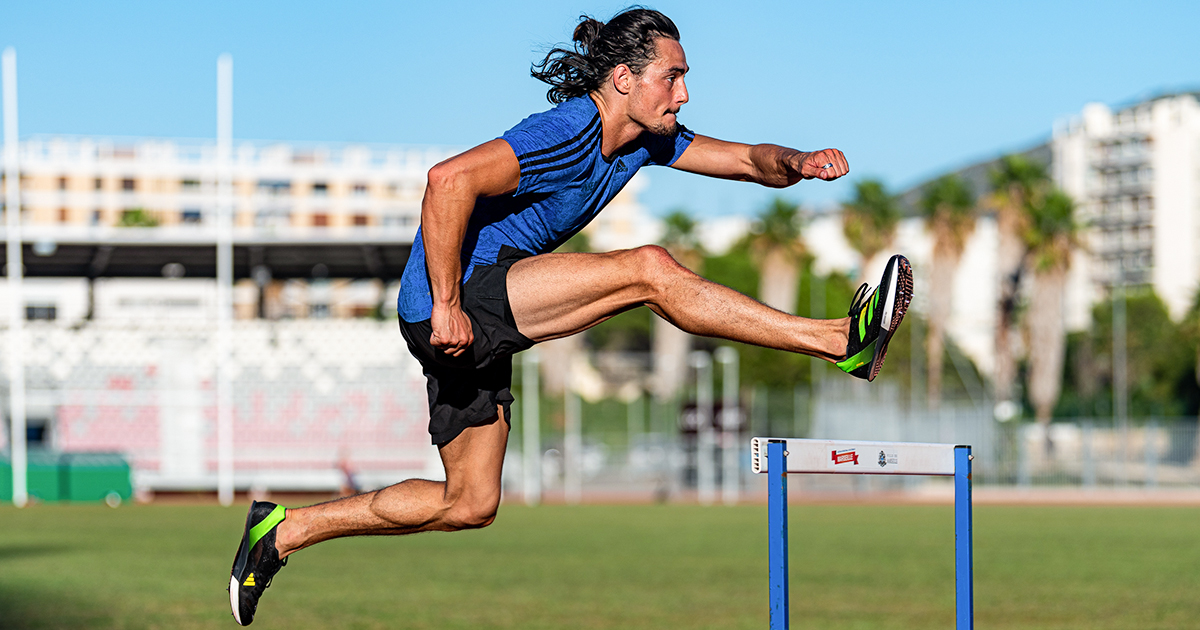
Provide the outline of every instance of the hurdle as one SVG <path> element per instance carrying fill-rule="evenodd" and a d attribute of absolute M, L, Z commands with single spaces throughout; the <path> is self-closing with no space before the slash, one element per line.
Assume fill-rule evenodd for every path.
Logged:
<path fill-rule="evenodd" d="M 973 630 L 973 571 L 971 473 L 971 447 L 966 445 L 923 443 L 854 441 L 756 437 L 751 439 L 752 472 L 768 474 L 770 630 L 788 630 L 790 621 L 789 595 L 787 473 L 954 476 L 955 579 L 956 583 L 956 630 Z"/>

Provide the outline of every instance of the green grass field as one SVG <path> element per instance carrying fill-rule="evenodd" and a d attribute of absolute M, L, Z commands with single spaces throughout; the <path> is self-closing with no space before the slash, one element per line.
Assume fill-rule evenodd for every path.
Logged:
<path fill-rule="evenodd" d="M 363 538 L 332 541 L 295 555 L 260 604 L 255 628 L 514 628 L 767 628 L 766 507 L 622 506 L 546 506 L 535 509 L 505 505 L 496 524 L 482 531 L 393 538 Z M 244 506 L 228 509 L 211 506 L 40 506 L 24 509 L 0 507 L 0 628 L 236 628 L 227 608 L 225 585 L 244 517 Z M 1009 507 L 975 508 L 977 628 L 1167 629 L 1200 628 L 1200 508 Z M 791 510 L 793 627 L 831 629 L 952 628 L 954 606 L 951 507 L 794 505 Z"/>

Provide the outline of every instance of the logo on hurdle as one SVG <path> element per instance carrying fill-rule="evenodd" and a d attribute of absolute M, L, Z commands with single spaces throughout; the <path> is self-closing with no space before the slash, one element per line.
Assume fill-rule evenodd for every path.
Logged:
<path fill-rule="evenodd" d="M 847 449 L 845 450 L 835 450 L 831 451 L 831 457 L 834 465 L 847 464 L 858 465 L 858 455 L 855 449 Z"/>
<path fill-rule="evenodd" d="M 898 465 L 898 454 L 894 453 L 889 454 L 882 450 L 879 453 L 878 465 L 882 468 L 890 464 L 893 465 Z"/>

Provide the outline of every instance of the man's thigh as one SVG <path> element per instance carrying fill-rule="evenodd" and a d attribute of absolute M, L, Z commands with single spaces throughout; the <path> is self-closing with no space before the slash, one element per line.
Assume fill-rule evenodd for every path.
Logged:
<path fill-rule="evenodd" d="M 640 248 L 607 253 L 556 253 L 539 255 L 516 262 L 508 272 L 508 299 L 519 331 L 533 341 L 540 342 L 581 332 L 621 312 L 645 303 L 653 296 L 652 286 L 645 281 L 651 268 L 660 256 L 673 263 L 663 250 L 657 257 L 654 252 L 661 248 Z"/>
<path fill-rule="evenodd" d="M 496 421 L 466 428 L 453 440 L 439 447 L 440 454 L 446 473 L 446 498 L 452 500 L 462 499 L 499 502 L 503 461 L 510 427 L 503 419 L 503 408 L 498 406 Z"/>

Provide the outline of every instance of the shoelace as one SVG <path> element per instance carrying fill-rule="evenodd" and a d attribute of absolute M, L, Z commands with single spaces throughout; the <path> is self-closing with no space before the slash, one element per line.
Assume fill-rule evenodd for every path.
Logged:
<path fill-rule="evenodd" d="M 848 316 L 853 316 L 861 310 L 870 295 L 867 283 L 863 283 L 857 290 L 852 299 L 850 308 L 848 312 Z"/>

